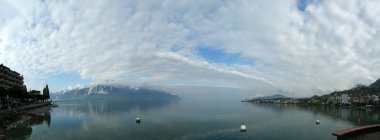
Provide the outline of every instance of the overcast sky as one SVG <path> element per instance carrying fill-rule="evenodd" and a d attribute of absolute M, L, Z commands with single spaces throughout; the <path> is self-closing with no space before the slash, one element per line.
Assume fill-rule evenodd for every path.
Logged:
<path fill-rule="evenodd" d="M 236 0 L 88 0 L 23 0 L 0 0 L 0 62 L 24 75 L 27 88 L 41 89 L 47 83 L 54 90 L 60 90 L 71 86 L 104 83 L 133 84 L 139 85 L 144 84 L 164 86 L 201 86 L 228 87 L 252 91 L 252 95 L 269 95 L 275 93 L 284 93 L 295 96 L 309 96 L 349 88 L 357 84 L 368 84 L 380 78 L 380 10 L 380 2 L 375 0 Z"/>

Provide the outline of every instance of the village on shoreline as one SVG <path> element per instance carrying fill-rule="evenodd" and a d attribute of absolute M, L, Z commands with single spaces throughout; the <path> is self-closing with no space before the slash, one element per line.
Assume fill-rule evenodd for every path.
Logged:
<path fill-rule="evenodd" d="M 281 98 L 274 98 L 268 99 L 258 98 L 247 100 L 243 100 L 242 102 L 266 103 L 277 104 L 303 104 L 324 105 L 345 106 L 368 106 L 366 107 L 380 106 L 379 97 L 378 95 L 369 95 L 353 96 L 349 96 L 346 94 L 341 94 L 343 95 L 328 96 L 330 95 L 316 96 L 316 95 L 312 97 L 308 98 L 291 98 L 287 97 Z"/>
<path fill-rule="evenodd" d="M 368 86 L 362 85 L 357 85 L 353 88 L 347 90 L 341 91 L 336 91 L 329 94 L 319 96 L 317 95 L 307 98 L 295 98 L 287 97 L 283 95 L 279 94 L 276 95 L 243 100 L 242 102 L 267 103 L 276 104 L 308 104 L 319 105 L 342 106 L 352 106 L 364 108 L 369 108 L 380 107 L 380 103 L 379 99 L 380 95 L 380 79 L 373 83 Z"/>

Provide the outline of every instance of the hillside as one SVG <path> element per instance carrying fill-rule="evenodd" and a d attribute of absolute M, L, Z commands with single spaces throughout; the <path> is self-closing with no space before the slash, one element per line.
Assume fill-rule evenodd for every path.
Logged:
<path fill-rule="evenodd" d="M 92 99 L 110 99 L 131 100 L 153 100 L 172 99 L 176 99 L 180 98 L 176 95 L 173 95 L 162 91 L 146 88 L 144 88 L 133 86 L 108 85 L 95 85 L 95 86 L 79 88 L 75 89 L 61 91 L 56 93 L 52 94 L 52 99 L 55 100 L 69 100 Z"/>
<path fill-rule="evenodd" d="M 338 91 L 333 92 L 329 95 L 334 94 L 350 94 L 348 95 L 355 94 L 369 94 L 371 95 L 380 93 L 380 79 L 377 80 L 373 83 L 368 86 L 362 85 L 360 85 L 360 84 L 348 90 Z"/>
<path fill-rule="evenodd" d="M 257 100 L 271 100 L 286 99 L 292 99 L 289 97 L 285 96 L 281 94 L 275 94 L 277 95 L 268 96 L 258 97 L 256 98 L 243 100 L 243 102 L 249 102 Z"/>

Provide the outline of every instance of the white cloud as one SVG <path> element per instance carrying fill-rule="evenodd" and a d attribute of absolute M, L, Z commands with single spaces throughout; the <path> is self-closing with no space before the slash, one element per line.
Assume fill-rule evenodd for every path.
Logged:
<path fill-rule="evenodd" d="M 8 8 L 9 12 L 2 10 L 0 16 L 0 61 L 25 75 L 26 85 L 36 87 L 44 85 L 40 81 L 58 73 L 69 72 L 79 73 L 82 78 L 90 79 L 96 83 L 109 79 L 130 83 L 185 84 L 199 83 L 210 85 L 229 86 L 250 89 L 261 94 L 271 94 L 278 90 L 293 93 L 299 96 L 307 96 L 318 93 L 325 93 L 332 90 L 348 88 L 358 83 L 369 83 L 379 77 L 380 60 L 379 35 L 380 20 L 376 17 L 379 13 L 379 2 L 370 0 L 358 1 L 323 1 L 309 4 L 303 12 L 297 9 L 296 1 L 292 0 L 284 1 L 250 0 L 228 1 L 174 1 L 170 0 L 160 1 L 139 0 L 117 1 L 32 1 L 20 1 L 2 1 L 0 9 Z M 212 63 L 202 58 L 195 51 L 198 46 L 205 46 L 222 50 L 226 53 L 240 54 L 246 59 L 253 61 L 254 66 L 231 64 Z"/>
<path fill-rule="evenodd" d="M 79 89 L 84 87 L 84 85 L 78 84 L 71 86 L 68 87 L 68 91 L 69 90 Z"/>

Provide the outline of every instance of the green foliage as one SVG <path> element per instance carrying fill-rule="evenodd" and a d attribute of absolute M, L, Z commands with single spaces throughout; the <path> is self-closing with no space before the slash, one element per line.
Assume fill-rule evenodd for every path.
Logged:
<path fill-rule="evenodd" d="M 42 92 L 35 90 L 27 91 L 25 86 L 19 87 L 21 86 L 16 86 L 8 88 L 2 87 L 0 87 L 0 98 L 4 99 L 7 95 L 8 96 L 14 100 L 15 100 L 20 103 L 26 103 L 38 101 L 47 101 L 50 97 L 49 89 L 48 85 L 45 86 L 43 90 L 43 94 L 40 93 Z"/>
<path fill-rule="evenodd" d="M 44 99 L 50 99 L 50 95 L 48 85 L 46 85 L 46 86 L 43 90 L 43 95 Z"/>
<path fill-rule="evenodd" d="M 48 86 L 46 84 L 46 86 L 43 91 L 43 94 L 41 94 L 41 92 L 36 90 L 32 90 L 28 92 L 25 87 L 19 87 L 17 86 L 8 88 L 0 87 L 0 97 L 3 98 L 7 96 L 17 99 L 22 102 L 28 102 L 27 98 L 28 99 L 37 100 L 46 100 L 50 98 L 50 95 Z"/>
<path fill-rule="evenodd" d="M 35 90 L 31 90 L 29 93 L 29 98 L 31 99 L 42 100 L 43 99 L 43 95 L 40 94 L 40 91 Z"/>
<path fill-rule="evenodd" d="M 27 93 L 26 89 L 25 89 L 22 87 L 14 86 L 16 87 L 12 87 L 8 89 L 8 94 L 10 97 L 19 98 L 25 98 L 27 97 Z"/>

